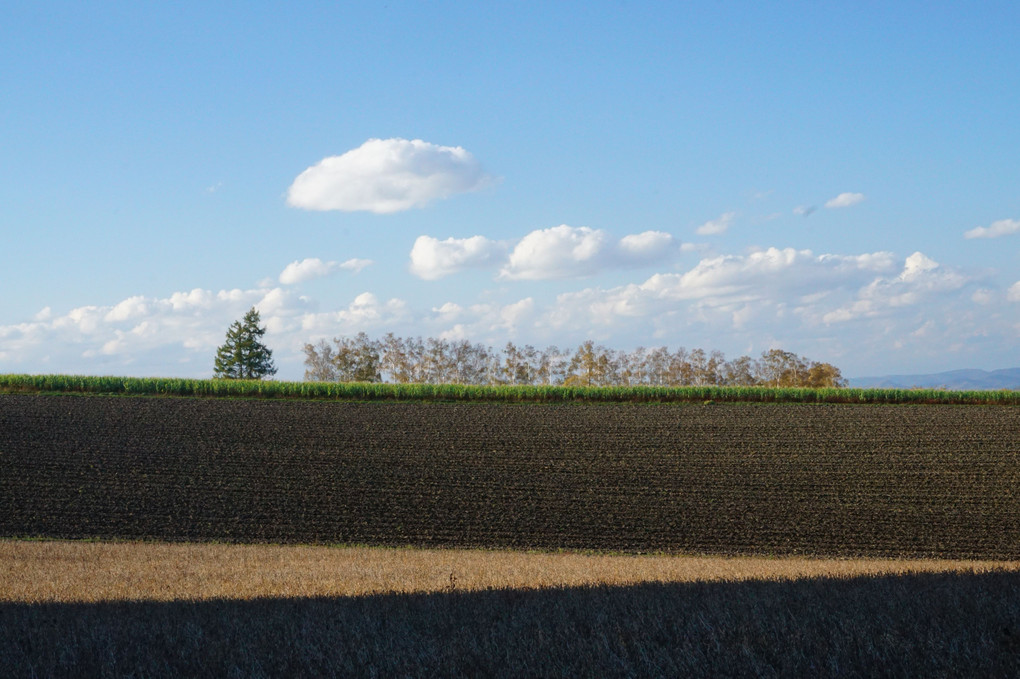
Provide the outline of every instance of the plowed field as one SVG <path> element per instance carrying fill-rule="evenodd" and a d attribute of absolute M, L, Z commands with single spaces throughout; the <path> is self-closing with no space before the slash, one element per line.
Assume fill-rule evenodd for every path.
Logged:
<path fill-rule="evenodd" d="M 987 558 L 1020 559 L 1020 408 L 1005 406 L 933 406 L 720 404 L 714 405 L 549 405 L 322 402 L 0 395 L 0 536 L 82 537 L 198 541 L 330 543 L 642 551 Z"/>

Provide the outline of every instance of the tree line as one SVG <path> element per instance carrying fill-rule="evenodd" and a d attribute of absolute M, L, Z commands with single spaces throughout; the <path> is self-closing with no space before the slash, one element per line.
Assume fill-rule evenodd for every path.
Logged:
<path fill-rule="evenodd" d="M 373 339 L 363 332 L 305 346 L 305 380 L 328 382 L 389 382 L 434 384 L 608 386 L 700 386 L 705 385 L 799 387 L 845 387 L 846 382 L 838 368 L 828 363 L 814 361 L 780 349 L 766 350 L 757 359 L 744 355 L 728 362 L 722 352 L 715 350 L 657 347 L 641 347 L 629 352 L 606 347 L 589 340 L 572 349 L 562 351 L 553 345 L 540 350 L 532 345 L 519 346 L 511 342 L 498 349 L 465 340 L 450 340 L 439 338 L 399 337 L 390 332 L 380 339 Z"/>

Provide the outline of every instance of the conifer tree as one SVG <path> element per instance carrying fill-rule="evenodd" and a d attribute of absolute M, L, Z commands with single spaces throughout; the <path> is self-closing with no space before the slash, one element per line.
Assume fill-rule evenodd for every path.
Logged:
<path fill-rule="evenodd" d="M 259 379 L 274 375 L 277 371 L 272 359 L 272 352 L 260 340 L 267 330 L 259 326 L 260 318 L 259 312 L 253 306 L 245 315 L 242 321 L 235 321 L 229 328 L 226 335 L 226 342 L 218 348 L 215 360 L 214 377 L 228 379 Z"/>

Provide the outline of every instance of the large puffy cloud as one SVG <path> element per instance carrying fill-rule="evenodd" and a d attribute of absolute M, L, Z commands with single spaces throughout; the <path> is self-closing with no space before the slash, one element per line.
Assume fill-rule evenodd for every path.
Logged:
<path fill-rule="evenodd" d="M 993 222 L 989 227 L 976 227 L 964 233 L 964 237 L 968 239 L 983 238 L 995 238 L 1016 233 L 1020 233 L 1020 220 L 1003 219 Z"/>
<path fill-rule="evenodd" d="M 592 275 L 607 268 L 644 266 L 668 258 L 677 247 L 672 235 L 664 232 L 650 231 L 626 236 L 618 241 L 602 230 L 564 225 L 555 227 L 533 231 L 518 242 L 511 252 L 499 275 L 503 279 L 532 280 L 583 277 Z"/>
<path fill-rule="evenodd" d="M 482 236 L 475 236 L 461 239 L 451 238 L 442 241 L 429 236 L 421 236 L 415 241 L 410 254 L 410 271 L 415 275 L 426 280 L 434 280 L 470 268 L 480 268 L 496 265 L 505 255 L 505 246 Z"/>
<path fill-rule="evenodd" d="M 858 204 L 864 201 L 865 195 L 861 193 L 844 192 L 826 202 L 824 206 L 829 209 L 850 207 Z"/>
<path fill-rule="evenodd" d="M 325 276 L 340 270 L 350 270 L 356 273 L 373 263 L 371 260 L 354 258 L 342 262 L 330 261 L 326 262 L 318 258 L 307 258 L 303 260 L 293 262 L 286 266 L 279 276 L 279 283 L 286 285 L 293 285 L 313 278 Z"/>
<path fill-rule="evenodd" d="M 607 288 L 596 287 L 558 294 L 554 304 L 545 307 L 535 325 L 547 328 L 560 344 L 564 337 L 593 337 L 622 345 L 616 337 L 627 336 L 635 344 L 680 344 L 721 348 L 727 353 L 754 353 L 776 345 L 847 367 L 850 375 L 865 366 L 867 371 L 892 372 L 887 367 L 899 363 L 896 370 L 921 360 L 948 367 L 963 367 L 974 361 L 1003 361 L 1020 321 L 1014 306 L 983 306 L 973 298 L 975 289 L 984 291 L 980 299 L 997 293 L 971 284 L 991 281 L 974 279 L 917 252 L 902 260 L 885 251 L 858 255 L 814 254 L 806 250 L 768 248 L 759 252 L 706 258 L 684 273 L 654 275 L 642 282 Z M 1020 302 L 1020 281 L 1007 293 Z"/>
<path fill-rule="evenodd" d="M 579 315 L 587 317 L 589 323 L 612 324 L 623 318 L 647 317 L 684 308 L 691 302 L 701 308 L 717 307 L 727 309 L 727 314 L 735 313 L 747 306 L 764 302 L 794 304 L 836 292 L 857 289 L 880 273 L 891 273 L 895 268 L 895 259 L 891 253 L 880 252 L 857 255 L 814 254 L 808 250 L 770 248 L 745 255 L 727 255 L 703 259 L 686 273 L 655 274 L 642 283 L 607 289 L 592 288 L 575 293 L 563 293 L 558 298 L 557 309 L 550 321 L 554 323 L 568 322 Z"/>
<path fill-rule="evenodd" d="M 609 244 L 609 236 L 603 231 L 589 228 L 561 225 L 556 227 L 531 232 L 518 243 L 510 254 L 508 262 L 501 272 L 502 277 L 514 279 L 530 279 L 561 278 L 591 275 L 602 268 L 602 259 Z"/>
<path fill-rule="evenodd" d="M 886 316 L 899 308 L 917 305 L 927 297 L 958 290 L 968 282 L 967 278 L 954 270 L 948 269 L 919 252 L 915 252 L 905 259 L 902 271 L 896 277 L 879 277 L 858 291 L 857 297 L 852 303 L 825 313 L 822 318 L 827 323 L 843 322 L 862 317 Z"/>
<path fill-rule="evenodd" d="M 311 210 L 367 211 L 375 213 L 391 213 L 424 206 L 435 200 L 475 190 L 491 181 L 473 155 L 461 147 L 441 146 L 420 140 L 392 139 L 370 139 L 361 146 L 338 156 L 327 157 L 302 172 L 289 187 L 287 201 L 291 206 Z"/>

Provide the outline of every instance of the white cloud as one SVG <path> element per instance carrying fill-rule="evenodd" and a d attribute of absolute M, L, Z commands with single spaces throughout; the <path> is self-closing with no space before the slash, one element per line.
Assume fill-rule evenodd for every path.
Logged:
<path fill-rule="evenodd" d="M 736 215 L 735 211 L 722 214 L 718 219 L 707 221 L 696 229 L 696 233 L 700 235 L 715 235 L 725 233 L 731 225 Z"/>
<path fill-rule="evenodd" d="M 595 287 L 558 295 L 554 304 L 538 308 L 537 328 L 545 328 L 562 345 L 566 336 L 580 339 L 602 335 L 619 344 L 618 336 L 630 337 L 633 344 L 658 342 L 720 348 L 728 353 L 755 353 L 775 345 L 846 367 L 839 357 L 848 357 L 858 365 L 844 370 L 844 374 L 869 374 L 858 369 L 869 364 L 880 374 L 897 361 L 901 366 L 924 359 L 945 366 L 947 349 L 954 346 L 960 366 L 974 360 L 1011 360 L 1003 349 L 1014 344 L 1018 306 L 981 308 L 975 304 L 971 278 L 918 252 L 899 260 L 889 252 L 815 255 L 809 251 L 771 248 L 750 254 L 707 257 L 687 272 L 656 274 L 642 282 L 608 288 Z M 1020 280 L 1009 293 L 1020 303 Z"/>
<path fill-rule="evenodd" d="M 971 299 L 977 304 L 984 306 L 988 305 L 994 302 L 995 298 L 994 292 L 991 290 L 983 288 L 977 290 L 972 294 Z"/>
<path fill-rule="evenodd" d="M 1020 281 L 1016 281 L 1008 290 L 1007 295 L 1007 299 L 1012 302 L 1020 302 Z"/>
<path fill-rule="evenodd" d="M 325 276 L 332 272 L 334 269 L 335 262 L 325 262 L 318 258 L 307 258 L 302 260 L 293 262 L 287 265 L 278 278 L 280 283 L 286 285 L 293 285 L 313 278 Z"/>
<path fill-rule="evenodd" d="M 354 273 L 358 273 L 365 268 L 374 264 L 373 260 L 358 258 L 352 258 L 347 260 L 346 260 L 339 265 L 339 268 L 353 271 Z"/>
<path fill-rule="evenodd" d="M 161 297 L 132 296 L 110 306 L 83 306 L 30 323 L 0 326 L 0 351 L 8 355 L 11 364 L 23 365 L 30 371 L 107 374 L 211 376 L 215 349 L 223 342 L 227 328 L 253 306 L 258 309 L 267 332 L 265 339 L 281 369 L 280 379 L 300 379 L 303 347 L 304 343 L 365 330 L 379 335 L 408 328 L 413 317 L 403 299 L 382 300 L 369 291 L 358 295 L 345 306 L 333 311 L 317 312 L 315 302 L 282 287 L 212 291 L 198 288 Z"/>
<path fill-rule="evenodd" d="M 223 340 L 227 327 L 253 305 L 263 313 L 263 322 L 271 329 L 286 326 L 286 319 L 304 312 L 307 303 L 279 288 L 237 289 L 215 292 L 197 288 L 187 292 L 176 292 L 166 297 L 132 296 L 110 306 L 89 305 L 76 308 L 62 315 L 50 313 L 38 315 L 35 323 L 0 328 L 3 350 L 18 357 L 17 362 L 48 366 L 50 371 L 101 374 L 126 371 L 125 366 L 130 366 L 133 374 L 179 374 L 180 367 L 195 358 L 202 366 L 197 370 L 193 367 L 184 374 L 211 374 L 211 354 Z"/>
<path fill-rule="evenodd" d="M 674 239 L 672 235 L 664 232 L 652 230 L 625 236 L 619 242 L 620 251 L 636 259 L 655 260 L 661 258 L 662 254 L 674 246 Z"/>
<path fill-rule="evenodd" d="M 589 228 L 561 225 L 556 227 L 533 231 L 527 235 L 516 245 L 500 275 L 505 278 L 533 280 L 591 275 L 601 268 L 600 257 L 610 240 L 604 231 Z"/>
<path fill-rule="evenodd" d="M 865 201 L 865 195 L 861 193 L 854 193 L 844 192 L 826 202 L 824 206 L 827 208 L 844 208 L 853 206 Z"/>
<path fill-rule="evenodd" d="M 505 256 L 505 246 L 482 236 L 475 236 L 463 239 L 449 238 L 443 241 L 427 236 L 421 236 L 416 239 L 410 254 L 410 270 L 414 275 L 427 280 L 435 280 L 466 269 L 494 266 Z"/>
<path fill-rule="evenodd" d="M 372 260 L 354 258 L 341 262 L 332 261 L 326 262 L 318 258 L 305 258 L 307 259 L 292 262 L 285 267 L 278 279 L 281 284 L 288 285 L 296 284 L 313 278 L 326 276 L 339 270 L 350 270 L 357 273 L 373 263 Z"/>
<path fill-rule="evenodd" d="M 781 291 L 791 295 L 801 295 L 817 292 L 820 286 L 833 284 L 852 285 L 877 272 L 888 271 L 894 266 L 892 253 L 879 252 L 853 256 L 828 254 L 814 255 L 810 250 L 778 249 L 774 247 L 744 255 L 726 255 L 703 260 L 685 274 L 660 274 L 651 278 L 644 284 L 645 288 L 659 295 L 679 299 L 712 298 L 728 298 L 746 300 L 775 295 Z"/>
<path fill-rule="evenodd" d="M 895 277 L 878 277 L 858 291 L 857 299 L 852 303 L 826 313 L 822 319 L 825 323 L 843 322 L 862 317 L 886 316 L 904 307 L 915 306 L 931 296 L 953 292 L 963 287 L 969 280 L 960 273 L 946 268 L 918 251 L 906 258 L 901 273 Z"/>
<path fill-rule="evenodd" d="M 892 253 L 881 252 L 858 255 L 815 255 L 807 250 L 770 248 L 747 255 L 727 255 L 705 259 L 683 274 L 655 274 L 640 284 L 632 284 L 609 289 L 592 288 L 578 292 L 558 295 L 556 308 L 548 315 L 548 323 L 558 327 L 581 324 L 588 326 L 620 324 L 623 319 L 641 319 L 679 313 L 692 317 L 716 317 L 714 322 L 744 326 L 760 307 L 776 317 L 778 308 L 804 298 L 824 299 L 819 291 L 825 290 L 845 296 L 874 278 L 877 273 L 892 273 L 896 268 Z"/>
<path fill-rule="evenodd" d="M 614 239 L 606 231 L 561 225 L 547 229 L 532 231 L 511 247 L 509 243 L 491 240 L 483 236 L 441 240 L 428 236 L 417 237 L 410 254 L 410 271 L 419 278 L 434 280 L 471 268 L 500 267 L 499 278 L 514 280 L 537 280 L 591 276 L 607 268 L 644 266 L 665 260 L 677 252 L 687 252 L 700 247 L 689 244 L 680 244 L 668 233 L 651 230 Z"/>
<path fill-rule="evenodd" d="M 562 225 L 555 227 L 533 231 L 520 240 L 513 249 L 499 274 L 500 278 L 515 280 L 534 280 L 583 277 L 593 275 L 604 269 L 618 267 L 638 267 L 667 259 L 680 248 L 670 234 L 658 231 L 649 231 L 625 236 L 617 242 L 604 231 L 589 228 Z"/>
<path fill-rule="evenodd" d="M 900 280 L 907 281 L 917 280 L 927 272 L 931 271 L 939 267 L 938 263 L 919 252 L 916 252 L 906 258 L 903 271 L 899 276 Z"/>
<path fill-rule="evenodd" d="M 983 238 L 995 238 L 1016 233 L 1020 233 L 1020 220 L 1003 219 L 993 222 L 989 227 L 979 227 L 969 230 L 964 233 L 964 237 L 968 239 Z"/>
<path fill-rule="evenodd" d="M 533 298 L 528 297 L 509 304 L 487 303 L 475 304 L 465 308 L 453 303 L 446 303 L 432 310 L 435 315 L 429 322 L 437 336 L 449 340 L 467 340 L 498 345 L 516 337 L 523 329 L 531 330 L 534 326 L 539 306 Z"/>
<path fill-rule="evenodd" d="M 446 302 L 440 306 L 432 308 L 432 312 L 436 314 L 440 318 L 444 320 L 450 320 L 458 317 L 463 311 L 463 307 L 453 302 Z"/>
<path fill-rule="evenodd" d="M 139 295 L 124 300 L 113 307 L 105 316 L 105 321 L 122 321 L 146 315 L 149 310 L 147 299 Z"/>
<path fill-rule="evenodd" d="M 516 331 L 518 325 L 522 323 L 526 320 L 533 314 L 535 305 L 533 299 L 529 297 L 504 306 L 499 311 L 499 326 L 507 330 L 512 334 Z"/>
<path fill-rule="evenodd" d="M 335 311 L 310 314 L 304 314 L 299 317 L 300 329 L 314 340 L 341 334 L 352 334 L 404 322 L 409 316 L 407 305 L 403 300 L 393 298 L 385 302 L 380 301 L 376 295 L 370 292 L 360 293 L 346 308 Z"/>
<path fill-rule="evenodd" d="M 309 210 L 367 211 L 382 214 L 422 207 L 435 200 L 479 189 L 492 180 L 471 153 L 460 147 L 441 146 L 420 140 L 392 139 L 370 139 L 360 146 L 341 155 L 328 157 L 302 172 L 290 186 L 287 199 L 289 205 Z"/>
<path fill-rule="evenodd" d="M 801 205 L 794 208 L 793 212 L 795 215 L 807 217 L 817 210 L 816 206 Z"/>

